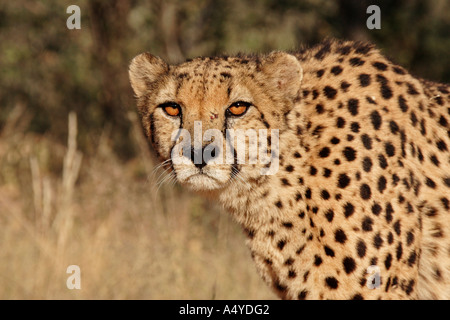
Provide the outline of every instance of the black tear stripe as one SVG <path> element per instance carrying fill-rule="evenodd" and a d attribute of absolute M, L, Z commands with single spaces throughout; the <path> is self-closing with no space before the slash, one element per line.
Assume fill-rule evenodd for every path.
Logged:
<path fill-rule="evenodd" d="M 228 124 L 227 126 L 228 122 L 229 121 L 225 120 L 222 132 L 227 145 L 230 147 L 233 153 L 233 162 L 231 165 L 230 175 L 230 179 L 233 179 L 240 171 L 240 169 L 237 162 L 237 153 L 233 145 L 234 141 L 231 142 L 230 139 L 227 139 L 228 133 L 227 135 Z M 227 150 L 225 147 L 224 154 L 225 158 L 225 162 L 226 162 L 227 152 L 226 154 Z"/>
<path fill-rule="evenodd" d="M 153 113 L 150 113 L 148 117 L 148 119 L 150 123 L 150 138 L 153 145 L 155 145 L 155 134 L 154 117 Z"/>
<path fill-rule="evenodd" d="M 157 149 L 156 145 L 157 145 L 155 138 L 155 131 L 154 118 L 153 113 L 150 113 L 148 117 L 148 119 L 150 123 L 150 134 L 149 132 L 151 142 L 154 150 L 158 158 L 161 158 L 161 155 Z"/>
<path fill-rule="evenodd" d="M 230 179 L 234 179 L 235 176 L 240 173 L 240 168 L 238 165 L 237 153 L 234 147 L 228 139 L 226 139 L 227 143 L 230 147 L 233 153 L 233 162 L 231 165 L 230 175 Z M 226 158 L 226 153 L 225 156 Z"/>

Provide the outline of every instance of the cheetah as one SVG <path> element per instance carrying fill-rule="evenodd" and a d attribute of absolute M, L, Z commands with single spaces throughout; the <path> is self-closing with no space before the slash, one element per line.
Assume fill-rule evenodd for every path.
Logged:
<path fill-rule="evenodd" d="M 252 257 L 262 278 L 283 299 L 450 299 L 450 86 L 431 82 L 413 76 L 404 69 L 388 60 L 370 43 L 337 40 L 327 40 L 315 46 L 292 52 L 277 51 L 266 54 L 239 54 L 232 56 L 200 57 L 175 65 L 169 65 L 160 58 L 147 53 L 136 56 L 130 64 L 129 75 L 144 131 L 157 155 L 180 184 L 219 202 L 243 228 Z M 204 140 L 187 151 L 184 163 L 173 162 L 173 149 L 179 142 L 172 134 L 182 129 L 194 137 L 196 124 L 201 123 L 203 132 L 213 128 L 226 137 L 228 130 L 265 130 L 269 133 L 258 145 L 267 147 L 267 152 L 278 158 L 278 168 L 271 174 L 262 173 L 269 163 L 247 161 L 227 163 L 212 160 L 219 158 L 215 152 L 198 162 L 193 160 L 216 140 Z M 215 145 L 223 150 L 230 141 L 223 139 Z M 250 151 L 249 137 L 244 137 L 246 151 Z M 275 131 L 278 135 L 277 144 L 273 140 Z"/>

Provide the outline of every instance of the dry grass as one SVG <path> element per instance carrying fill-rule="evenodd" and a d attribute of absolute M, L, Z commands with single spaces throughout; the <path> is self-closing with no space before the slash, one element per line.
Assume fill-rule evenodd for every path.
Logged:
<path fill-rule="evenodd" d="M 141 150 L 139 157 L 128 163 L 120 163 L 110 150 L 107 133 L 99 139 L 98 153 L 90 158 L 82 156 L 76 145 L 77 126 L 75 114 L 69 115 L 69 134 L 67 146 L 58 145 L 45 137 L 37 137 L 23 133 L 28 121 L 24 107 L 16 106 L 0 136 L 0 299 L 270 299 L 274 297 L 257 274 L 240 229 L 221 209 L 175 186 L 163 185 L 156 193 L 155 182 L 161 172 L 152 173 L 154 162 L 141 135 L 135 114 L 129 114 L 135 129 L 130 141 Z M 81 268 L 81 290 L 69 290 L 66 286 L 66 268 L 73 263 Z"/>

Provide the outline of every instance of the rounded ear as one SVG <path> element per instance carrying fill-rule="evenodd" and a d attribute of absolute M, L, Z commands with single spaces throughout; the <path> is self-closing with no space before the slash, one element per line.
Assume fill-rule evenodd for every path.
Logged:
<path fill-rule="evenodd" d="M 131 85 L 135 94 L 139 98 L 145 94 L 154 82 L 158 81 L 158 79 L 168 72 L 168 66 L 161 58 L 154 56 L 149 53 L 142 53 L 134 58 L 131 62 L 129 68 L 129 76 Z"/>
<path fill-rule="evenodd" d="M 283 94 L 287 94 L 294 99 L 297 97 L 303 77 L 303 70 L 297 58 L 290 54 L 283 52 L 271 52 L 262 62 L 262 69 L 267 76 L 272 87 L 277 88 Z"/>

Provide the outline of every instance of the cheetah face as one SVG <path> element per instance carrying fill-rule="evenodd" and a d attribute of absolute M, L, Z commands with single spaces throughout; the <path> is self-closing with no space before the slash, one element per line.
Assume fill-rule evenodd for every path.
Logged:
<path fill-rule="evenodd" d="M 244 184 L 250 179 L 255 179 L 259 176 L 276 172 L 278 156 L 277 144 L 279 135 L 286 127 L 285 116 L 298 100 L 302 75 L 302 69 L 297 59 L 293 56 L 285 53 L 276 52 L 264 57 L 251 57 L 241 56 L 222 58 L 200 58 L 177 65 L 169 65 L 159 58 L 146 53 L 139 55 L 132 60 L 129 71 L 131 84 L 136 96 L 138 108 L 145 131 L 159 157 L 170 167 L 178 182 L 195 190 L 211 190 L 223 188 L 231 183 Z"/>

